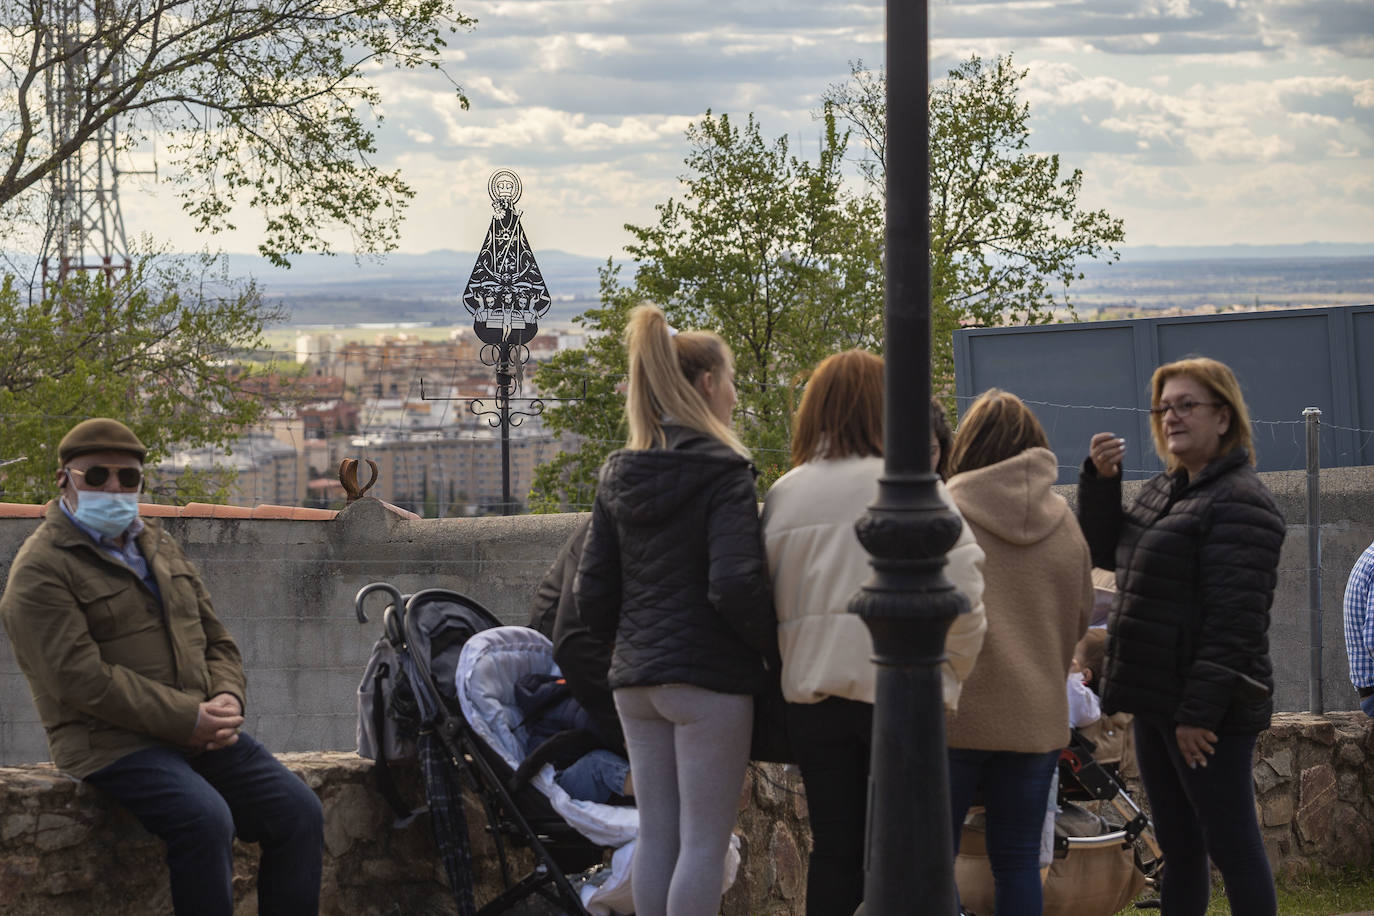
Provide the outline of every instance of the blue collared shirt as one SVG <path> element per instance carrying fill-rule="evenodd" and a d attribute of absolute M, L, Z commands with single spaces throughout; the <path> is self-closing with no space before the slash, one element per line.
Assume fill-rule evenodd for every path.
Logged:
<path fill-rule="evenodd" d="M 1374 543 L 1372 543 L 1356 562 L 1348 580 L 1343 603 L 1344 631 L 1349 664 L 1351 682 L 1357 688 L 1374 686 Z"/>
<path fill-rule="evenodd" d="M 63 499 L 59 499 L 59 504 L 66 515 L 76 527 L 92 539 L 97 547 L 113 559 L 125 565 L 137 574 L 160 601 L 160 593 L 157 584 L 146 560 L 138 546 L 136 539 L 146 527 L 140 516 L 136 517 L 124 533 L 125 539 L 123 547 L 82 522 L 75 517 Z"/>

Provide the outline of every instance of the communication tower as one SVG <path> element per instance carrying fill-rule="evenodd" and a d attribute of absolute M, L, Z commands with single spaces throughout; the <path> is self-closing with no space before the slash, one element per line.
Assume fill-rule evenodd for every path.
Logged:
<path fill-rule="evenodd" d="M 131 268 L 124 226 L 117 195 L 117 118 L 111 117 L 85 142 L 61 161 L 50 178 L 48 233 L 42 251 L 43 282 L 59 282 L 75 271 L 103 271 L 108 279 Z M 104 42 L 91 42 L 92 36 L 101 32 L 109 0 L 56 0 L 46 7 L 51 18 L 44 49 L 49 59 L 62 62 L 45 72 L 46 110 L 54 150 L 77 137 L 82 119 L 91 113 L 89 98 L 99 98 L 122 78 L 120 55 L 103 51 Z M 92 55 L 85 49 L 92 44 L 96 50 Z"/>

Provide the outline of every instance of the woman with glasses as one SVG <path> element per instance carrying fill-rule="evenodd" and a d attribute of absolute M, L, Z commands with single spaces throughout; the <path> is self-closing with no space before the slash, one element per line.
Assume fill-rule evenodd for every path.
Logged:
<path fill-rule="evenodd" d="M 1210 860 L 1222 874 L 1232 912 L 1266 916 L 1277 911 L 1273 879 L 1255 814 L 1251 764 L 1256 738 L 1270 723 L 1273 684 L 1267 633 L 1285 522 L 1255 471 L 1249 415 L 1237 380 L 1227 365 L 1209 358 L 1190 358 L 1158 367 L 1151 381 L 1151 427 L 1156 450 L 1167 469 L 1146 482 L 1128 509 L 1121 504 L 1125 441 L 1108 431 L 1094 435 L 1079 478 L 1079 517 L 1097 566 L 1116 570 L 1117 598 L 1109 618 L 1109 640 L 1101 696 L 1104 713 L 1133 712 L 1136 754 L 1164 858 L 1162 904 L 1164 912 L 1186 916 L 1205 914 L 1210 896 Z"/>

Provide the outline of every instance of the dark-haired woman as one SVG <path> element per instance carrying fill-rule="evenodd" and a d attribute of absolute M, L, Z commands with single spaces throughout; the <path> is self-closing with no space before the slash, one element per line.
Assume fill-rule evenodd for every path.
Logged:
<path fill-rule="evenodd" d="M 876 497 L 883 466 L 883 359 L 859 349 L 829 356 L 816 367 L 808 382 L 794 422 L 792 469 L 774 484 L 765 500 L 764 531 L 778 614 L 783 686 L 791 741 L 805 786 L 813 843 L 808 866 L 807 916 L 850 916 L 863 898 L 863 862 L 875 670 L 871 638 L 863 620 L 847 612 L 847 604 L 870 573 L 869 558 L 854 532 L 854 523 Z M 960 684 L 974 664 L 983 635 L 981 552 L 966 526 L 949 556 L 946 574 L 969 598 L 973 612 L 957 618 L 949 630 L 943 675 L 944 701 L 951 714 L 959 702 Z M 939 407 L 932 403 L 932 421 Z"/>
<path fill-rule="evenodd" d="M 641 305 L 632 312 L 626 331 L 629 366 L 627 447 L 610 455 L 604 466 L 573 590 L 583 624 L 614 642 L 608 679 L 623 728 L 634 778 L 640 825 L 631 881 L 638 916 L 714 916 L 719 910 L 727 852 L 749 756 L 754 694 L 764 685 L 764 657 L 776 654 L 776 631 L 755 492 L 753 464 L 730 426 L 735 400 L 733 357 L 723 340 L 711 332 L 672 332 L 658 308 Z"/>
<path fill-rule="evenodd" d="M 1120 472 L 1126 443 L 1110 432 L 1093 435 L 1079 481 L 1079 514 L 1097 565 L 1117 571 L 1117 599 L 1109 618 L 1109 635 L 1101 693 L 1104 712 L 1133 712 L 1136 756 L 1166 864 L 1161 890 L 1163 912 L 1191 916 L 1206 912 L 1210 896 L 1210 861 L 1221 872 L 1232 912 L 1268 916 L 1277 910 L 1273 879 L 1255 813 L 1251 768 L 1256 736 L 1270 725 L 1272 681 L 1267 635 L 1285 522 L 1255 470 L 1249 416 L 1237 379 L 1227 365 L 1208 358 L 1190 358 L 1158 367 L 1150 381 L 1153 443 L 1167 470 L 1146 482 L 1131 507 L 1123 511 Z"/>
<path fill-rule="evenodd" d="M 1057 460 L 1036 417 L 1015 395 L 993 389 L 978 397 L 960 421 L 950 457 L 950 492 L 986 556 L 983 597 L 988 627 L 978 662 L 964 686 L 959 714 L 947 723 L 953 840 L 957 851 L 964 819 L 976 791 L 981 794 L 986 811 L 986 846 L 994 877 L 996 913 L 1038 916 L 1043 908 L 1039 858 L 1047 795 L 1060 750 L 1069 743 L 1068 704 L 1065 685 L 1077 641 L 1087 629 L 1092 603 L 1089 550 L 1066 500 L 1051 490 L 1058 473 Z"/>

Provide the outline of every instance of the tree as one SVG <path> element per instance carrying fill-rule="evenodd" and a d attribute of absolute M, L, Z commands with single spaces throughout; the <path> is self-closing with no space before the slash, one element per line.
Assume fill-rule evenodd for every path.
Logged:
<path fill-rule="evenodd" d="M 741 127 L 727 115 L 707 114 L 687 131 L 689 147 L 681 196 L 658 206 L 656 225 L 626 227 L 634 239 L 626 250 L 639 261 L 633 286 L 619 285 L 613 264 L 603 275 L 602 307 L 583 316 L 588 328 L 606 333 L 585 350 L 562 353 L 535 376 L 542 389 L 566 397 L 570 380 L 587 378 L 597 394 L 578 406 L 553 408 L 545 415 L 551 428 L 587 437 L 581 451 L 560 456 L 536 476 L 535 497 L 542 508 L 590 503 L 600 460 L 625 439 L 620 423 L 624 400 L 611 381 L 624 378 L 625 359 L 620 337 L 629 309 L 638 300 L 657 302 L 675 326 L 719 331 L 735 351 L 740 399 L 737 423 L 744 441 L 754 448 L 764 487 L 786 470 L 791 414 L 803 374 L 826 355 L 857 345 L 881 351 L 882 335 L 884 213 L 885 83 L 883 76 L 855 64 L 849 80 L 824 92 L 821 142 L 814 162 L 790 155 L 786 137 L 768 143 L 752 115 Z M 1029 153 L 1028 106 L 1017 100 L 1017 84 L 1026 74 L 1001 57 L 988 66 L 974 56 L 931 91 L 932 369 L 936 391 L 953 392 L 952 334 L 958 326 L 1050 321 L 1058 308 L 1071 307 L 1067 293 L 1078 259 L 1111 254 L 1123 235 L 1122 224 L 1103 211 L 1083 211 L 1077 204 L 1082 172 L 1061 176 L 1058 156 Z M 862 142 L 859 189 L 844 181 L 844 157 L 852 135 Z"/>
<path fill-rule="evenodd" d="M 987 63 L 974 55 L 932 88 L 930 95 L 930 139 L 932 318 L 932 370 L 936 391 L 954 389 L 952 335 L 958 327 L 1050 322 L 1058 309 L 1072 309 L 1068 287 L 1083 276 L 1075 267 L 1081 259 L 1120 258 L 1114 246 L 1124 239 L 1123 223 L 1103 210 L 1087 211 L 1077 205 L 1083 177 L 1079 168 L 1062 176 L 1059 156 L 1029 153 L 1029 104 L 1018 101 L 1017 88 L 1028 71 L 1015 69 L 1010 55 Z M 870 71 L 860 62 L 851 66 L 851 79 L 827 89 L 822 99 L 856 131 L 868 153 L 859 166 L 874 194 L 884 193 L 886 90 L 883 73 Z"/>
<path fill-rule="evenodd" d="M 30 302 L 9 277 L 0 286 L 0 460 L 25 459 L 0 471 L 6 501 L 44 501 L 52 496 L 58 443 L 70 426 L 89 416 L 110 416 L 126 421 L 150 450 L 146 464 L 153 465 L 174 446 L 226 446 L 242 429 L 260 421 L 272 404 L 265 398 L 243 396 L 232 361 L 244 349 L 261 347 L 263 323 L 280 316 L 263 307 L 256 286 L 230 284 L 206 263 L 140 261 L 129 274 L 110 284 L 101 275 L 75 275 L 41 302 Z M 179 482 L 180 499 L 199 498 L 227 483 L 217 477 L 194 475 Z"/>
<path fill-rule="evenodd" d="M 292 251 L 328 251 L 327 233 L 341 226 L 351 231 L 358 251 L 394 248 L 401 213 L 414 193 L 397 172 L 384 171 L 371 161 L 379 97 L 373 81 L 380 67 L 441 69 L 445 35 L 475 22 L 457 11 L 450 0 L 265 0 L 246 4 L 231 0 L 134 0 L 123 2 L 13 0 L 5 4 L 0 63 L 5 75 L 0 118 L 0 208 L 20 199 L 118 117 L 128 145 L 154 129 L 169 139 L 184 207 L 205 231 L 235 228 L 228 220 L 236 202 L 244 201 L 265 219 L 265 237 L 258 251 L 281 266 Z M 65 27 L 56 20 L 68 6 L 72 11 Z M 467 100 L 455 85 L 456 101 L 466 109 Z M 62 123 L 50 122 L 60 110 Z"/>
<path fill-rule="evenodd" d="M 622 285 L 612 261 L 602 273 L 602 308 L 587 312 L 581 321 L 599 334 L 584 350 L 561 353 L 535 376 L 541 390 L 560 397 L 575 395 L 587 379 L 588 400 L 549 409 L 544 422 L 556 432 L 571 431 L 586 437 L 580 452 L 562 454 L 537 472 L 534 491 L 538 508 L 590 503 L 597 468 L 607 452 L 624 443 L 623 393 L 618 389 L 627 369 L 621 337 L 630 308 L 641 300 L 661 305 L 673 326 L 716 330 L 734 349 L 740 402 L 737 426 L 769 483 L 785 470 L 796 377 L 827 353 L 855 345 L 879 346 L 881 331 L 880 265 L 872 225 L 882 217 L 870 199 L 847 193 L 840 173 L 847 137 L 827 118 L 815 163 L 791 155 L 786 136 L 767 142 L 752 115 L 742 127 L 728 116 L 709 113 L 686 131 L 690 149 L 682 196 L 657 206 L 657 224 L 626 227 L 635 240 L 627 249 L 640 263 L 632 287 Z"/>
<path fill-rule="evenodd" d="M 569 399 L 561 403 L 552 402 L 543 415 L 544 426 L 554 435 L 573 433 L 581 438 L 577 451 L 560 451 L 550 460 L 535 467 L 530 491 L 530 507 L 537 513 L 589 509 L 596 487 L 598 469 L 608 454 L 625 443 L 628 431 L 623 416 L 624 398 L 623 383 L 627 373 L 627 360 L 622 338 L 630 310 L 638 302 L 634 290 L 622 285 L 619 278 L 621 267 L 609 260 L 599 272 L 601 308 L 588 310 L 576 320 L 591 331 L 586 347 L 562 350 L 536 370 L 535 383 L 550 398 Z"/>

